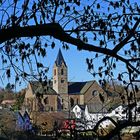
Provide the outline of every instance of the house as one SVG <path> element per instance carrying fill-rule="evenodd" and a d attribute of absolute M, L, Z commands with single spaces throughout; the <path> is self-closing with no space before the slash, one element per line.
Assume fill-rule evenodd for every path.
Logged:
<path fill-rule="evenodd" d="M 98 121 L 102 119 L 102 118 L 107 116 L 115 120 L 116 121 L 121 120 L 125 120 L 127 116 L 126 107 L 127 106 L 120 105 L 115 108 L 110 112 L 107 111 L 106 108 L 102 108 L 102 110 L 106 110 L 104 112 L 100 110 L 100 111 L 95 112 L 91 112 L 89 109 L 89 106 L 86 105 L 83 110 L 79 107 L 81 106 L 75 105 L 73 109 L 72 108 L 72 112 L 74 112 L 76 120 L 78 119 L 77 123 L 76 121 L 77 129 L 93 129 L 95 125 L 96 125 Z M 102 128 L 106 128 L 110 126 L 111 124 L 113 127 L 113 123 L 109 120 L 106 120 L 102 122 L 99 127 Z M 100 106 L 99 107 L 100 109 Z"/>
<path fill-rule="evenodd" d="M 93 129 L 95 125 L 96 125 L 98 121 L 102 119 L 104 117 L 109 117 L 113 119 L 113 120 L 117 122 L 119 121 L 123 121 L 128 119 L 128 106 L 124 105 L 119 105 L 115 107 L 109 112 L 97 112 L 91 113 L 89 110 L 89 106 L 86 105 L 83 111 L 80 107 L 81 106 L 75 105 L 72 111 L 73 112 L 74 112 L 76 120 L 77 119 L 79 120 L 77 121 L 76 122 L 77 129 Z M 140 105 L 140 102 L 136 103 L 138 104 L 137 106 L 133 107 L 132 112 L 132 120 L 133 118 L 139 120 L 140 120 L 140 113 L 138 109 Z M 109 128 L 107 127 L 111 126 L 115 127 L 113 123 L 109 120 L 108 119 L 104 121 L 100 124 L 99 128 Z"/>
<path fill-rule="evenodd" d="M 14 105 L 16 102 L 15 98 L 14 100 L 4 100 L 0 103 L 3 105 Z"/>
<path fill-rule="evenodd" d="M 27 112 L 26 110 L 23 114 L 23 112 L 16 112 L 16 129 L 19 131 L 28 131 L 32 129 L 32 125 L 31 120 L 28 113 Z"/>
<path fill-rule="evenodd" d="M 103 118 L 105 116 L 107 116 L 107 112 L 103 112 L 98 110 L 98 111 L 93 113 L 92 111 L 92 113 L 90 112 L 91 110 L 89 112 L 89 106 L 87 105 L 81 107 L 80 105 L 75 105 L 72 110 L 72 111 L 75 115 L 76 123 L 76 129 L 84 130 L 87 129 L 85 130 L 89 129 L 93 129 L 97 122 Z M 102 125 L 101 123 L 102 127 L 107 127 L 105 126 L 109 125 L 110 122 L 105 121 L 104 123 L 103 121 Z"/>
<path fill-rule="evenodd" d="M 85 105 L 76 105 L 72 108 L 71 113 L 72 111 L 77 119 L 81 119 L 83 114 L 85 110 Z"/>
<path fill-rule="evenodd" d="M 4 100 L 1 102 L 1 106 L 9 108 L 16 103 L 16 100 L 14 99 L 12 100 Z"/>
<path fill-rule="evenodd" d="M 24 130 L 26 130 L 27 131 L 32 129 L 32 126 L 31 119 L 28 113 L 26 112 L 28 111 L 25 111 L 23 116 L 24 120 Z"/>
<path fill-rule="evenodd" d="M 16 115 L 16 128 L 19 132 L 20 131 L 24 130 L 24 122 L 25 124 L 24 119 L 21 113 L 19 112 L 17 112 Z"/>
<path fill-rule="evenodd" d="M 98 103 L 102 104 L 99 97 L 99 92 L 103 96 L 105 101 L 107 100 L 107 96 L 105 92 L 104 91 L 95 80 L 91 81 L 77 82 L 69 82 L 68 79 L 68 68 L 61 51 L 60 48 L 55 62 L 53 68 L 53 80 L 48 82 L 45 81 L 41 83 L 37 81 L 30 81 L 30 82 L 26 91 L 24 103 L 24 107 L 30 112 L 37 111 L 57 112 L 58 111 L 69 111 L 75 104 L 83 105 L 87 104 L 87 105 L 91 106 L 92 102 L 94 105 Z"/>
<path fill-rule="evenodd" d="M 127 110 L 126 106 L 122 105 L 119 105 L 109 113 L 108 114 L 109 117 L 114 118 L 117 120 L 125 120 L 127 116 Z"/>

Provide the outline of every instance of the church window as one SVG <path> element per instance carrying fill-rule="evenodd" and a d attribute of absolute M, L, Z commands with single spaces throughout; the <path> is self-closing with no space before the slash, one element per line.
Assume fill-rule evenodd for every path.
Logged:
<path fill-rule="evenodd" d="M 44 100 L 44 103 L 47 104 L 49 103 L 48 98 L 47 96 Z"/>
<path fill-rule="evenodd" d="M 61 79 L 61 83 L 64 83 L 64 81 L 65 80 Z"/>
<path fill-rule="evenodd" d="M 62 105 L 62 111 L 64 108 L 63 103 Z"/>
<path fill-rule="evenodd" d="M 77 97 L 76 102 L 78 105 L 78 99 Z"/>
<path fill-rule="evenodd" d="M 72 98 L 70 98 L 70 106 L 73 107 L 74 105 L 74 99 Z"/>
<path fill-rule="evenodd" d="M 54 83 L 56 83 L 56 80 L 54 80 Z"/>
<path fill-rule="evenodd" d="M 53 107 L 51 107 L 51 111 L 53 111 Z"/>
<path fill-rule="evenodd" d="M 62 68 L 61 70 L 61 75 L 65 74 L 64 73 L 64 70 Z"/>
<path fill-rule="evenodd" d="M 54 75 L 56 75 L 56 69 L 54 69 Z"/>
<path fill-rule="evenodd" d="M 92 92 L 92 96 L 95 96 L 99 93 L 97 92 L 99 91 L 95 90 L 93 91 Z"/>

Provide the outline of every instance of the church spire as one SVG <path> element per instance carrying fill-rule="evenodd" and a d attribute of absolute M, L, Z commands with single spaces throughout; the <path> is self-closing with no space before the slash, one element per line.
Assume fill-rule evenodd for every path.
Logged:
<path fill-rule="evenodd" d="M 63 62 L 66 67 L 67 67 L 64 59 L 60 48 L 55 62 L 56 66 L 58 66 L 58 67 L 62 65 Z"/>
<path fill-rule="evenodd" d="M 57 93 L 62 94 L 60 93 L 64 94 L 62 93 L 68 94 L 68 85 L 67 70 L 68 68 L 67 67 L 61 51 L 60 48 L 54 65 L 53 70 L 53 88 Z"/>

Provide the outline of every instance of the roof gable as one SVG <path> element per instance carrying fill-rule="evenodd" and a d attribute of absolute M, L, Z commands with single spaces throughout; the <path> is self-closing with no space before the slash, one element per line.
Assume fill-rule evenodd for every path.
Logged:
<path fill-rule="evenodd" d="M 80 110 L 84 111 L 85 109 L 85 105 L 81 105 L 77 104 L 71 109 L 74 110 L 77 108 Z"/>

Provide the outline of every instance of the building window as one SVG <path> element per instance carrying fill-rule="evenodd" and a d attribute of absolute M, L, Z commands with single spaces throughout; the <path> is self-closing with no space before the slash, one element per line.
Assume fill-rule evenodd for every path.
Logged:
<path fill-rule="evenodd" d="M 123 109 L 122 114 L 125 114 L 126 112 L 126 110 L 124 110 Z"/>
<path fill-rule="evenodd" d="M 119 114 L 119 112 L 117 111 L 115 111 L 115 114 Z"/>
<path fill-rule="evenodd" d="M 46 112 L 50 111 L 50 106 L 46 106 L 45 109 L 45 111 L 48 111 Z"/>
<path fill-rule="evenodd" d="M 62 68 L 61 70 L 61 75 L 65 74 L 64 73 L 64 70 Z"/>
<path fill-rule="evenodd" d="M 78 104 L 78 99 L 76 99 L 76 103 Z"/>
<path fill-rule="evenodd" d="M 99 91 L 95 90 L 93 91 L 92 92 L 92 96 L 95 96 L 99 93 L 97 92 Z"/>
<path fill-rule="evenodd" d="M 74 105 L 74 99 L 70 98 L 70 106 L 73 107 Z"/>
<path fill-rule="evenodd" d="M 53 107 L 51 107 L 51 111 L 53 111 Z"/>
<path fill-rule="evenodd" d="M 49 103 L 48 98 L 47 96 L 44 100 L 45 105 Z"/>
<path fill-rule="evenodd" d="M 140 107 L 137 108 L 138 113 L 140 113 Z"/>
<path fill-rule="evenodd" d="M 56 75 L 56 69 L 54 69 L 54 75 Z"/>
<path fill-rule="evenodd" d="M 56 83 L 56 80 L 54 80 L 54 83 Z"/>
<path fill-rule="evenodd" d="M 61 79 L 61 83 L 64 83 L 64 81 L 65 80 Z"/>
<path fill-rule="evenodd" d="M 61 107 L 62 107 L 62 111 L 64 108 L 63 103 Z"/>

